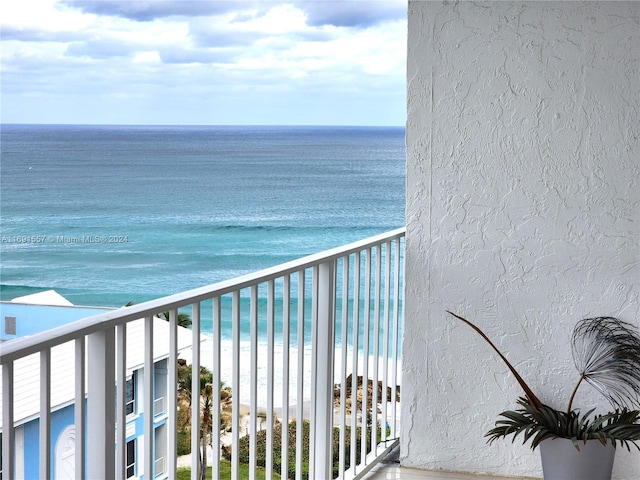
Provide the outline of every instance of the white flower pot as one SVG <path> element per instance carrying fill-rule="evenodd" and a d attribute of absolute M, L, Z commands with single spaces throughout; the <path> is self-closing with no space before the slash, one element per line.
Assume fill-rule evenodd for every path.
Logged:
<path fill-rule="evenodd" d="M 611 443 L 604 445 L 597 440 L 579 441 L 579 452 L 575 447 L 570 439 L 556 438 L 543 441 L 540 445 L 544 480 L 610 480 L 614 461 L 615 449 Z"/>

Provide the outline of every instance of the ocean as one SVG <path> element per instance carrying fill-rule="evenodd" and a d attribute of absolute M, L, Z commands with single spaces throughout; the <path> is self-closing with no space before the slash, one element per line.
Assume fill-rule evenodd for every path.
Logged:
<path fill-rule="evenodd" d="M 0 297 L 2 301 L 52 288 L 77 305 L 119 307 L 215 283 L 404 226 L 405 178 L 404 127 L 248 127 L 1 125 L 0 201 L 1 224 L 0 267 Z M 213 357 L 213 346 L 208 340 L 203 344 L 202 363 L 209 367 Z M 222 359 L 229 358 L 232 346 L 230 338 L 223 338 Z M 202 331 L 210 331 L 211 316 L 203 312 Z M 248 356 L 250 343 L 242 340 L 241 349 Z M 282 357 L 281 346 L 276 345 L 276 357 Z M 267 373 L 259 372 L 261 387 Z M 292 349 L 292 372 L 297 363 Z M 239 392 L 244 402 L 248 392 Z M 310 355 L 305 341 L 305 358 Z"/>
<path fill-rule="evenodd" d="M 52 288 L 77 305 L 120 307 L 211 284 L 375 235 L 403 226 L 405 198 L 404 127 L 249 127 L 1 125 L 1 191 L 0 300 L 6 300 Z M 209 340 L 203 344 L 202 363 L 208 367 L 213 360 L 213 346 Z M 222 358 L 231 358 L 230 328 L 223 331 Z M 202 313 L 202 331 L 211 331 L 211 310 Z M 249 355 L 250 341 L 241 341 L 243 355 Z M 295 373 L 297 346 L 292 349 L 291 367 Z M 305 364 L 309 364 L 309 346 L 305 344 Z M 261 364 L 260 385 L 267 380 Z M 282 358 L 281 345 L 276 345 L 276 357 Z M 242 401 L 248 402 L 247 391 L 240 391 Z M 243 385 L 249 381 L 243 371 Z"/>
<path fill-rule="evenodd" d="M 400 127 L 249 127 L 1 125 L 1 300 L 46 289 L 55 289 L 75 304 L 119 307 L 214 283 L 404 226 L 404 129 Z"/>

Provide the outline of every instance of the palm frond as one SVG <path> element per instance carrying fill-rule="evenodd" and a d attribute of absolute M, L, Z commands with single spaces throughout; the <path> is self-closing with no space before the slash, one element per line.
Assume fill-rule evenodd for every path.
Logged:
<path fill-rule="evenodd" d="M 612 317 L 596 317 L 582 320 L 576 325 L 571 339 L 572 351 L 575 366 L 583 379 L 594 387 L 610 401 L 614 407 L 622 407 L 638 408 L 640 404 L 640 334 L 631 324 Z M 568 410 L 571 410 L 571 403 Z"/>

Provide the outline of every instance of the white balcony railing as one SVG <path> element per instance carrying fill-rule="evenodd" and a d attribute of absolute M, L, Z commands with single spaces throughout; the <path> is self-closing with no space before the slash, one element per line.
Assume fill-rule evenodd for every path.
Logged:
<path fill-rule="evenodd" d="M 41 333 L 2 344 L 2 471 L 8 478 L 15 479 L 14 363 L 31 354 L 40 355 L 39 478 L 52 478 L 50 371 L 52 347 L 69 342 L 75 343 L 75 478 L 126 478 L 125 406 L 126 362 L 126 330 L 129 323 L 144 317 L 145 332 L 142 412 L 158 411 L 151 394 L 154 390 L 154 315 L 170 311 L 170 331 L 166 405 L 166 438 L 158 439 L 153 415 L 144 415 L 144 439 L 135 459 L 142 472 L 152 472 L 151 478 L 158 474 L 157 448 L 166 449 L 166 471 L 170 479 L 176 477 L 177 459 L 177 407 L 177 312 L 188 308 L 192 318 L 192 372 L 198 372 L 202 364 L 211 365 L 214 386 L 223 380 L 232 388 L 231 427 L 231 478 L 238 478 L 241 435 L 249 434 L 249 469 L 255 479 L 259 420 L 266 432 L 266 478 L 271 478 L 275 463 L 281 464 L 282 479 L 287 477 L 289 439 L 282 434 L 282 458 L 274 458 L 274 425 L 296 420 L 295 477 L 302 478 L 303 463 L 309 465 L 309 479 L 330 479 L 334 470 L 339 478 L 358 479 L 397 443 L 399 428 L 399 340 L 401 335 L 404 262 L 404 228 L 227 281 L 94 316 Z M 191 450 L 198 452 L 202 403 L 191 401 Z M 219 478 L 220 435 L 211 435 L 213 478 Z M 221 425 L 221 396 L 213 394 L 212 424 Z M 310 426 L 308 458 L 304 458 L 302 428 L 306 419 Z M 244 398 L 249 407 L 248 427 L 241 426 Z M 191 460 L 192 478 L 198 478 L 199 463 L 194 453 Z M 192 392 L 200 391 L 199 378 L 192 376 Z M 334 462 L 333 449 L 336 444 L 339 452 Z M 340 430 L 334 442 L 334 426 Z"/>

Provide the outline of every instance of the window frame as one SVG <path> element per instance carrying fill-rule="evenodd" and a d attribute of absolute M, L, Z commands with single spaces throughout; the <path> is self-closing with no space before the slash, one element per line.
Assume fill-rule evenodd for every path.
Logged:
<path fill-rule="evenodd" d="M 136 372 L 134 371 L 131 376 L 127 377 L 125 384 L 125 404 L 124 408 L 125 412 L 125 416 L 128 417 L 136 413 Z"/>
<path fill-rule="evenodd" d="M 126 469 L 125 478 L 131 478 L 135 477 L 136 469 L 136 440 L 134 439 L 126 443 L 126 452 L 125 467 Z"/>

